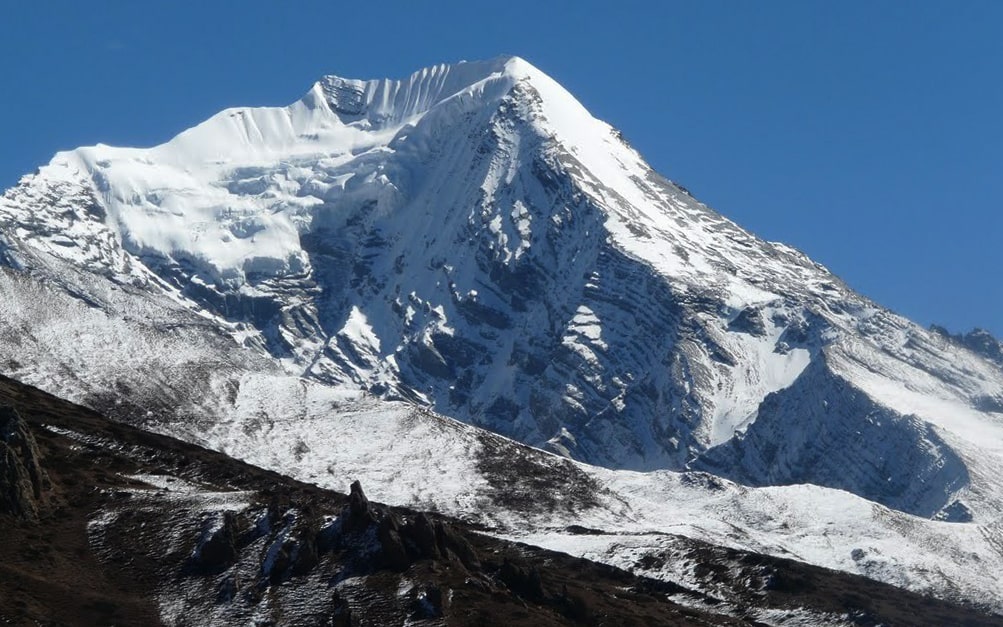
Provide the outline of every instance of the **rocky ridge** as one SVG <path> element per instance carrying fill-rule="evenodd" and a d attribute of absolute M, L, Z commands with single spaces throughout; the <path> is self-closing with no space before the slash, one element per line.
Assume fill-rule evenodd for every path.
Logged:
<path fill-rule="evenodd" d="M 7 379 L 0 379 L 0 400 L 22 436 L 33 439 L 32 457 L 51 478 L 33 519 L 1 512 L 9 540 L 0 546 L 0 572 L 7 583 L 0 598 L 0 617 L 9 623 L 40 622 L 45 624 L 114 623 L 185 625 L 246 623 L 296 625 L 431 624 L 689 624 L 722 625 L 761 624 L 760 617 L 786 617 L 842 624 L 893 624 L 908 616 L 924 616 L 933 624 L 950 617 L 956 624 L 987 625 L 1000 623 L 975 611 L 915 595 L 862 578 L 692 542 L 685 548 L 707 574 L 707 592 L 646 578 L 565 555 L 492 539 L 449 517 L 370 503 L 356 481 L 347 496 L 307 485 L 188 444 L 136 430 Z M 646 560 L 642 567 L 652 569 L 656 561 L 677 559 L 663 554 Z M 5 477 L 0 489 L 11 487 Z"/>

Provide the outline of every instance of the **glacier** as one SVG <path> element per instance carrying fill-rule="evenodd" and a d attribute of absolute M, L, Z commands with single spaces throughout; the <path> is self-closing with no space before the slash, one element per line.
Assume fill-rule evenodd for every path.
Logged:
<path fill-rule="evenodd" d="M 1003 606 L 999 576 L 1003 567 L 1003 371 L 1000 363 L 945 333 L 926 329 L 864 298 L 798 250 L 755 237 L 652 170 L 613 127 L 596 119 L 556 81 L 518 57 L 421 69 L 406 79 L 360 81 L 327 76 L 289 107 L 230 108 L 155 148 L 85 147 L 59 154 L 0 198 L 0 372 L 132 423 L 188 439 L 320 485 L 340 486 L 344 476 L 359 476 L 377 499 L 470 517 L 501 533 L 632 568 L 639 550 L 663 550 L 667 532 L 809 561 L 934 593 Z M 550 509 L 512 498 L 492 498 L 512 476 L 506 458 L 522 460 L 549 481 L 522 484 Z M 570 524 L 609 531 L 592 537 L 563 533 Z M 562 505 L 568 480 L 580 488 Z"/>

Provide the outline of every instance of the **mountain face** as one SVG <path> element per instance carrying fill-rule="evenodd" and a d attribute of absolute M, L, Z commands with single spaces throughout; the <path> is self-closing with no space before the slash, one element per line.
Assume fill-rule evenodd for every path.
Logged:
<path fill-rule="evenodd" d="M 178 436 L 325 486 L 355 472 L 387 502 L 430 505 L 512 533 L 536 533 L 558 519 L 588 518 L 609 531 L 630 529 L 654 543 L 656 495 L 678 497 L 686 490 L 706 508 L 683 525 L 692 537 L 720 541 L 730 532 L 693 522 L 708 514 L 741 522 L 744 535 L 727 543 L 778 553 L 928 591 L 974 599 L 1000 581 L 977 564 L 1003 561 L 1003 366 L 984 337 L 962 340 L 926 330 L 856 294 L 831 273 L 789 246 L 763 241 L 730 222 L 651 169 L 612 127 L 595 119 L 557 83 L 520 58 L 421 69 L 406 80 L 360 81 L 326 76 L 290 107 L 228 109 L 162 145 L 144 150 L 95 146 L 62 153 L 0 198 L 0 341 L 3 373 L 137 425 Z M 866 534 L 879 545 L 815 547 L 815 529 L 794 540 L 778 520 L 801 508 L 798 502 L 841 503 L 871 522 L 867 531 L 834 513 L 849 544 Z M 553 512 L 529 511 L 497 493 L 509 479 L 557 494 L 561 476 L 579 476 L 580 498 Z M 512 458 L 550 469 L 542 486 L 501 472 Z M 626 547 L 593 546 L 596 558 L 623 565 Z M 539 461 L 516 441 L 577 462 Z M 432 493 L 423 490 L 424 479 L 437 472 L 453 483 Z M 536 541 L 569 550 L 566 536 L 537 534 Z"/>

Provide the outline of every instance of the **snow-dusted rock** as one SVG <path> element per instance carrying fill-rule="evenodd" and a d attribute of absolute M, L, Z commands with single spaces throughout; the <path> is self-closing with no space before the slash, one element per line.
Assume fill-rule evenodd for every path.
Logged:
<path fill-rule="evenodd" d="M 353 463 L 374 493 L 398 503 L 423 502 L 467 516 L 492 485 L 477 438 L 441 441 L 441 418 L 413 419 L 413 405 L 572 458 L 619 487 L 638 471 L 706 470 L 748 486 L 794 486 L 780 498 L 786 508 L 804 497 L 860 503 L 860 497 L 908 515 L 912 531 L 877 523 L 877 530 L 925 547 L 929 524 L 942 531 L 960 573 L 974 529 L 997 539 L 1003 500 L 1003 371 L 979 337 L 967 344 L 924 329 L 859 296 L 822 267 L 790 247 L 757 239 L 654 172 L 611 126 L 595 119 L 557 83 L 518 57 L 422 69 L 407 79 L 364 81 L 325 77 L 288 108 L 231 108 L 153 149 L 90 147 L 62 153 L 0 198 L 0 309 L 3 372 L 129 419 L 323 484 L 326 464 Z M 909 549 L 871 575 L 912 585 L 928 558 Z M 785 546 L 787 531 L 738 515 L 731 505 L 715 512 L 739 521 L 773 551 Z M 853 526 L 830 551 L 804 557 L 826 565 L 861 570 L 848 556 L 862 528 Z M 448 478 L 435 494 L 422 493 L 417 457 Z M 974 552 L 982 559 L 1001 559 L 989 539 Z M 946 590 L 946 578 L 927 586 Z"/>

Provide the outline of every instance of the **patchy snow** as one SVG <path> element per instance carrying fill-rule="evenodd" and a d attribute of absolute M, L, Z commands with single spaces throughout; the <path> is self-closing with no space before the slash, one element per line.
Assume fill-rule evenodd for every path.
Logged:
<path fill-rule="evenodd" d="M 243 491 L 227 491 L 209 490 L 178 477 L 169 475 L 136 474 L 126 477 L 155 487 L 157 491 L 156 498 L 161 500 L 166 499 L 186 503 L 190 506 L 195 506 L 201 512 L 215 512 L 241 510 L 249 506 L 252 493 Z M 148 490 L 134 489 L 130 491 L 138 495 L 149 494 Z"/>

